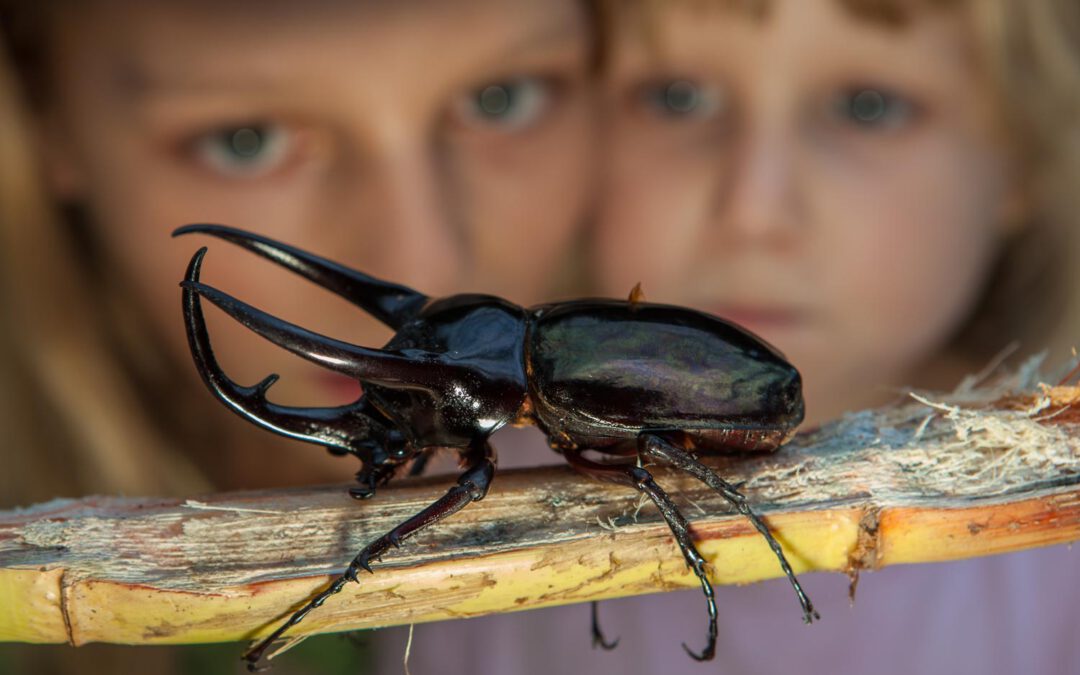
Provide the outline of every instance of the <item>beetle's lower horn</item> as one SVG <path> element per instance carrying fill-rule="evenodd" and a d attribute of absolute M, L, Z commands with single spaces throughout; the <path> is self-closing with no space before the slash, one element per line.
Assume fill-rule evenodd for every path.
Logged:
<path fill-rule="evenodd" d="M 285 406 L 268 402 L 266 392 L 278 377 L 272 374 L 253 386 L 242 386 L 226 375 L 218 363 L 211 345 L 198 293 L 185 287 L 182 298 L 184 319 L 193 359 L 202 378 L 212 393 L 227 406 L 242 417 L 267 429 L 288 437 L 321 445 L 337 451 L 363 456 L 365 445 L 357 439 L 378 438 L 386 435 L 388 430 L 376 417 L 375 413 L 364 400 L 338 407 L 303 407 Z M 201 265 L 206 249 L 202 248 L 192 259 L 188 267 L 186 277 L 187 281 L 197 284 Z"/>

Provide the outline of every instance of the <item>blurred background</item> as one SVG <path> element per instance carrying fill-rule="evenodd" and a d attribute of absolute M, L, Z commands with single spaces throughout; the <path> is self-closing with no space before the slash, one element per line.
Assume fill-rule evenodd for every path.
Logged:
<path fill-rule="evenodd" d="M 215 491 L 347 482 L 355 464 L 256 428 L 233 416 L 204 389 L 188 353 L 176 287 L 194 250 L 209 243 L 203 280 L 283 319 L 356 344 L 380 346 L 391 332 L 338 298 L 234 247 L 196 235 L 171 240 L 172 229 L 193 222 L 225 223 L 272 237 L 434 296 L 483 291 L 526 305 L 590 295 L 623 297 L 640 281 L 648 301 L 692 306 L 740 323 L 780 348 L 804 375 L 808 428 L 851 411 L 888 402 L 910 387 L 949 389 L 1002 354 L 1012 363 L 1046 349 L 1051 366 L 1069 360 L 1080 323 L 1077 270 L 1080 168 L 1080 9 L 1070 0 L 671 0 L 548 0 L 263 1 L 0 0 L 0 459 L 0 504 L 5 508 L 92 494 L 186 496 Z M 722 594 L 721 654 L 729 673 L 827 668 L 832 672 L 940 672 L 951 664 L 945 648 L 906 649 L 896 643 L 976 645 L 955 667 L 968 672 L 1069 672 L 1080 656 L 1056 626 L 1074 626 L 1077 602 L 1041 605 L 1058 588 L 1080 587 L 1061 551 L 876 573 L 880 595 L 859 615 L 846 607 L 846 579 L 811 576 L 827 620 L 796 636 L 786 590 L 770 582 Z M 699 619 L 698 594 L 680 593 L 610 602 L 613 633 L 641 637 L 611 653 L 589 652 L 586 608 L 574 607 L 419 627 L 412 672 L 705 672 L 682 654 L 683 616 Z M 0 645 L 0 672 L 239 672 L 239 644 L 176 648 Z M 357 383 L 290 356 L 214 310 L 206 317 L 225 372 L 244 385 L 280 372 L 270 398 L 289 405 L 349 404 L 361 393 Z M 404 635 L 401 630 L 314 638 L 278 661 L 276 672 L 386 672 L 400 667 Z M 500 468 L 561 463 L 536 429 L 497 433 Z M 792 649 L 773 649 L 755 622 Z"/>

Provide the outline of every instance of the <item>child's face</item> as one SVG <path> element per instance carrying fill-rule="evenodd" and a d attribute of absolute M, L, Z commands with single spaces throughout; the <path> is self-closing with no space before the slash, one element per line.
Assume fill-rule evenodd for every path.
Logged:
<path fill-rule="evenodd" d="M 172 228 L 191 222 L 218 222 L 254 230 L 433 295 L 470 291 L 493 292 L 525 303 L 543 300 L 577 228 L 590 186 L 589 30 L 580 2 L 515 0 L 372 2 L 131 2 L 102 0 L 60 18 L 52 118 L 45 132 L 54 182 L 62 193 L 87 204 L 110 260 L 126 275 L 179 357 L 187 359 L 177 285 L 189 257 L 200 244 L 212 245 L 203 270 L 205 281 L 286 319 L 349 341 L 377 346 L 388 333 L 352 308 L 296 277 L 221 242 L 167 237 Z M 241 382 L 253 381 L 271 368 L 284 374 L 275 392 L 289 403 L 320 404 L 340 386 L 338 378 L 290 357 L 214 312 L 207 318 L 224 366 Z"/>
<path fill-rule="evenodd" d="M 663 9 L 652 19 L 657 43 L 648 45 L 633 28 L 623 30 L 612 65 L 608 100 L 613 148 L 598 235 L 599 275 L 608 294 L 623 295 L 638 280 L 651 301 L 690 304 L 734 319 L 776 344 L 804 373 L 810 418 L 817 420 L 872 401 L 874 385 L 904 382 L 915 366 L 938 350 L 966 317 L 985 282 L 998 243 L 1005 210 L 1011 207 L 1009 167 L 991 102 L 958 13 L 924 11 L 903 27 L 890 27 L 851 15 L 837 0 L 777 0 L 763 19 L 695 2 Z"/>

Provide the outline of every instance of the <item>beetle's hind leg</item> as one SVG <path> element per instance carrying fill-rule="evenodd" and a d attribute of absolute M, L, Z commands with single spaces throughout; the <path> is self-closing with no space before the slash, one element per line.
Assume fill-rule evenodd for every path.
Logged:
<path fill-rule="evenodd" d="M 717 612 L 714 593 L 705 572 L 706 561 L 697 550 L 691 539 L 688 522 L 665 491 L 656 484 L 652 476 L 646 469 L 630 464 L 602 464 L 586 459 L 580 449 L 565 449 L 563 454 L 575 469 L 601 480 L 629 485 L 646 494 L 655 504 L 671 530 L 688 565 L 699 579 L 707 601 L 709 620 L 708 642 L 702 653 L 694 653 L 684 642 L 683 647 L 692 658 L 701 661 L 711 660 L 714 656 L 717 636 Z"/>
<path fill-rule="evenodd" d="M 663 464 L 671 466 L 690 474 L 704 483 L 724 497 L 737 511 L 747 517 L 758 531 L 764 536 L 780 563 L 782 569 L 796 592 L 804 614 L 804 622 L 809 623 L 820 616 L 798 581 L 780 545 L 773 536 L 765 523 L 749 506 L 744 496 L 730 483 L 721 478 L 713 471 L 698 461 L 689 453 L 658 434 L 642 433 L 638 439 L 639 455 L 645 459 L 651 459 Z"/>
<path fill-rule="evenodd" d="M 243 657 L 251 671 L 258 670 L 260 661 L 268 648 L 290 628 L 299 623 L 312 610 L 320 606 L 331 596 L 341 591 L 348 581 L 356 581 L 360 569 L 371 572 L 370 563 L 372 559 L 378 560 L 391 546 L 399 547 L 402 542 L 420 530 L 445 518 L 465 507 L 468 503 L 482 499 L 486 495 L 495 471 L 495 459 L 494 452 L 487 440 L 479 440 L 462 453 L 467 467 L 447 493 L 426 508 L 366 546 L 359 552 L 342 575 L 297 611 L 271 634 L 246 652 Z"/>

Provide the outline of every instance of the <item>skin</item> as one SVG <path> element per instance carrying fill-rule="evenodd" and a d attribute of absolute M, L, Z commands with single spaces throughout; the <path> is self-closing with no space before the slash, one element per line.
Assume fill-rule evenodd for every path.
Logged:
<path fill-rule="evenodd" d="M 57 195 L 86 205 L 104 256 L 135 293 L 134 302 L 167 341 L 168 354 L 196 381 L 181 322 L 178 282 L 193 251 L 210 244 L 203 280 L 288 321 L 354 343 L 381 347 L 391 332 L 350 305 L 253 256 L 206 238 L 168 239 L 172 228 L 191 222 L 220 222 L 256 231 L 434 296 L 470 291 L 495 293 L 524 304 L 547 300 L 579 227 L 592 173 L 588 26 L 581 3 L 572 1 L 478 0 L 461 3 L 271 3 L 242 1 L 230 3 L 98 2 L 71 8 L 58 19 L 51 105 L 41 137 Z M 333 405 L 356 399 L 356 384 L 286 354 L 215 311 L 208 312 L 210 333 L 224 369 L 240 383 L 251 384 L 272 371 L 283 375 L 271 393 L 272 400 L 293 405 Z M 223 472 L 249 486 L 341 479 L 344 464 L 224 416 L 206 393 L 208 415 L 220 416 L 237 469 Z M 266 460 L 251 465 L 252 447 Z"/>
<path fill-rule="evenodd" d="M 664 8 L 650 19 L 651 43 L 627 22 L 618 36 L 606 95 L 610 150 L 595 249 L 603 293 L 619 296 L 639 280 L 650 300 L 696 306 L 742 323 L 782 350 L 803 373 L 809 425 L 892 396 L 900 384 L 954 386 L 966 365 L 936 358 L 966 318 L 987 280 L 989 268 L 1018 203 L 1010 158 L 990 90 L 981 74 L 959 10 L 916 12 L 905 27 L 890 27 L 852 15 L 834 0 L 779 0 L 762 19 L 698 2 Z"/>

